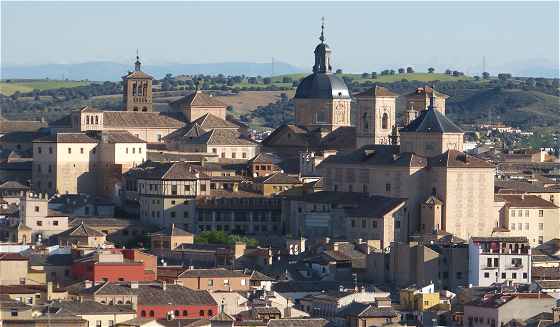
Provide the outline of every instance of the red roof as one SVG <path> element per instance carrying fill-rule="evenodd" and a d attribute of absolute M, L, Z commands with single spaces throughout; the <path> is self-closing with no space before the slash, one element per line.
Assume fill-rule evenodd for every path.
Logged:
<path fill-rule="evenodd" d="M 0 253 L 0 261 L 26 261 L 29 259 L 17 253 Z"/>

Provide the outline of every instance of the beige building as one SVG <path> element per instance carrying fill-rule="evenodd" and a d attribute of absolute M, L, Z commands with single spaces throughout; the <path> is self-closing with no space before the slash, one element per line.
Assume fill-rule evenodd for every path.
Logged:
<path fill-rule="evenodd" d="M 410 119 L 407 123 L 413 120 L 423 111 L 428 109 L 430 105 L 431 98 L 435 97 L 436 101 L 435 105 L 439 112 L 445 115 L 445 104 L 446 100 L 449 96 L 435 90 L 432 87 L 426 86 L 418 88 L 412 92 L 407 94 L 404 96 L 406 103 L 406 118 Z"/>
<path fill-rule="evenodd" d="M 178 247 L 183 244 L 194 244 L 194 234 L 186 231 L 172 224 L 169 228 L 166 228 L 159 232 L 150 235 L 151 245 L 151 249 L 163 249 L 172 250 Z"/>
<path fill-rule="evenodd" d="M 246 275 L 242 271 L 230 270 L 222 268 L 216 268 L 214 269 L 188 269 L 184 270 L 177 275 L 177 277 L 168 277 L 165 279 L 169 282 L 175 281 L 185 287 L 196 290 L 219 291 L 248 291 L 250 288 L 250 275 Z M 158 274 L 158 280 L 161 273 Z"/>
<path fill-rule="evenodd" d="M 130 72 L 126 75 L 122 77 L 123 81 L 123 111 L 152 112 L 152 83 L 153 77 L 141 71 L 141 63 L 137 55 L 136 59 L 134 71 Z"/>
<path fill-rule="evenodd" d="M 121 188 L 120 176 L 131 168 L 143 163 L 146 159 L 146 143 L 140 139 L 125 131 L 109 131 L 105 132 L 73 133 L 59 133 L 36 140 L 33 144 L 32 188 L 37 191 L 51 193 L 78 193 L 99 194 L 116 199 Z"/>
<path fill-rule="evenodd" d="M 227 105 L 198 89 L 195 92 L 184 97 L 170 104 L 178 111 L 184 112 L 186 120 L 189 122 L 193 122 L 205 115 L 210 114 L 222 120 L 226 120 L 226 111 Z"/>
<path fill-rule="evenodd" d="M 421 230 L 421 205 L 431 196 L 436 196 L 442 203 L 442 215 L 430 223 L 423 221 L 425 225 L 440 225 L 440 229 L 464 239 L 478 235 L 489 235 L 498 224 L 498 216 L 494 206 L 494 179 L 495 169 L 492 164 L 461 152 L 463 134 L 462 130 L 432 106 L 401 131 L 401 145 L 368 145 L 349 153 L 330 156 L 322 161 L 317 168 L 324 178 L 325 189 L 349 192 L 359 192 L 390 197 L 405 198 L 408 202 L 408 211 L 402 227 L 410 235 Z"/>
<path fill-rule="evenodd" d="M 369 89 L 356 95 L 358 111 L 358 118 L 356 123 L 357 145 L 358 148 L 364 145 L 373 144 L 391 144 L 391 136 L 396 125 L 396 99 L 398 95 L 381 86 L 376 85 Z"/>
<path fill-rule="evenodd" d="M 32 240 L 22 240 L 23 245 L 30 242 L 38 242 L 43 241 L 50 237 L 68 229 L 68 216 L 48 208 L 48 199 L 46 194 L 36 194 L 29 192 L 21 199 L 19 206 L 19 222 L 24 226 L 30 229 Z"/>
<path fill-rule="evenodd" d="M 499 199 L 505 201 L 505 205 L 500 211 L 500 221 L 502 227 L 509 229 L 508 235 L 515 236 L 526 236 L 532 248 L 549 241 L 560 237 L 560 208 L 548 201 L 534 195 L 498 195 Z"/>

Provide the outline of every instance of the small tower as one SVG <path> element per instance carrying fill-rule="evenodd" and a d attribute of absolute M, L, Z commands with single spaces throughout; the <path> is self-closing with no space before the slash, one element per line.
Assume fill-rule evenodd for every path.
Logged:
<path fill-rule="evenodd" d="M 381 86 L 375 85 L 373 87 L 357 95 L 356 96 L 358 107 L 358 120 L 356 125 L 357 137 L 357 147 L 372 144 L 392 144 L 391 136 L 393 133 L 393 127 L 396 126 L 396 99 L 398 95 Z"/>
<path fill-rule="evenodd" d="M 420 229 L 421 233 L 428 234 L 439 231 L 443 229 L 442 222 L 442 212 L 443 202 L 439 199 L 433 194 L 421 204 L 421 224 Z"/>
<path fill-rule="evenodd" d="M 141 63 L 139 59 L 138 53 L 137 53 L 134 71 L 130 72 L 126 75 L 122 77 L 123 81 L 123 110 L 127 111 L 152 112 L 152 85 L 153 77 L 141 71 Z"/>

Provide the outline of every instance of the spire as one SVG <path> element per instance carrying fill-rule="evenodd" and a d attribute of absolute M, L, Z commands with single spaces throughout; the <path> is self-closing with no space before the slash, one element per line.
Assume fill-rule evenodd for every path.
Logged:
<path fill-rule="evenodd" d="M 437 105 L 436 104 L 436 98 L 435 91 L 433 87 L 434 86 L 430 86 L 431 90 L 432 90 L 430 98 L 430 104 L 428 108 L 428 110 L 435 110 Z"/>
<path fill-rule="evenodd" d="M 135 67 L 135 71 L 141 71 L 141 63 L 139 59 L 138 48 L 136 51 L 136 58 Z"/>
<path fill-rule="evenodd" d="M 319 40 L 322 42 L 320 43 L 324 43 L 325 39 L 324 34 L 324 19 L 325 21 L 324 17 L 322 17 L 321 30 L 321 34 L 319 38 Z"/>
<path fill-rule="evenodd" d="M 315 49 L 314 54 L 315 52 L 315 64 L 313 67 L 313 73 L 329 73 L 332 71 L 331 62 L 331 50 L 328 45 L 324 43 L 325 39 L 324 32 L 324 18 L 323 16 L 321 27 L 321 34 L 319 38 L 321 42 Z"/>

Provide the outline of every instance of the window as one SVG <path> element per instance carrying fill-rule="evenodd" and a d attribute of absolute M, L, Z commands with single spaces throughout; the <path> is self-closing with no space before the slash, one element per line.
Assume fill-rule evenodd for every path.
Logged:
<path fill-rule="evenodd" d="M 84 149 L 82 148 L 80 148 L 80 153 L 83 154 L 84 153 Z"/>
<path fill-rule="evenodd" d="M 504 279 L 506 279 L 506 273 L 505 272 L 501 274 L 501 278 Z"/>
<path fill-rule="evenodd" d="M 136 150 L 136 148 L 132 148 L 132 153 L 135 154 Z"/>
<path fill-rule="evenodd" d="M 176 217 L 176 213 L 173 211 L 171 211 L 170 214 L 171 218 L 175 218 Z"/>
<path fill-rule="evenodd" d="M 162 138 L 162 135 L 161 134 L 157 134 L 157 141 L 160 142 L 161 142 Z"/>
<path fill-rule="evenodd" d="M 186 210 L 184 213 L 183 211 L 183 217 L 185 218 L 189 218 L 189 214 Z"/>
<path fill-rule="evenodd" d="M 539 210 L 539 217 L 543 217 L 544 215 L 544 210 Z"/>
<path fill-rule="evenodd" d="M 354 221 L 352 218 L 351 223 L 352 228 L 354 228 L 356 224 L 355 223 L 355 219 Z"/>
<path fill-rule="evenodd" d="M 391 192 L 391 185 L 390 183 L 386 183 L 385 188 L 386 192 Z"/>
<path fill-rule="evenodd" d="M 191 186 L 189 185 L 184 185 L 184 191 L 186 192 L 190 192 L 191 190 Z"/>
<path fill-rule="evenodd" d="M 539 244 L 543 244 L 543 240 L 544 242 L 543 237 L 544 236 L 539 236 L 539 242 L 538 240 Z"/>
<path fill-rule="evenodd" d="M 456 272 L 456 279 L 462 279 L 463 275 L 462 277 L 462 272 Z"/>
<path fill-rule="evenodd" d="M 96 320 L 96 327 L 102 327 L 102 321 L 100 320 Z"/>
<path fill-rule="evenodd" d="M 187 310 L 183 310 L 182 313 L 183 316 L 188 316 L 188 311 Z"/>
<path fill-rule="evenodd" d="M 52 154 L 53 152 L 53 151 L 52 147 L 49 147 L 49 154 Z"/>
<path fill-rule="evenodd" d="M 59 225 L 57 220 L 53 221 L 53 226 L 58 226 Z"/>
<path fill-rule="evenodd" d="M 200 187 L 201 191 L 204 192 L 206 191 L 206 184 L 201 184 Z"/>
<path fill-rule="evenodd" d="M 529 230 L 530 228 L 530 227 L 529 223 L 525 223 L 525 230 Z"/>
<path fill-rule="evenodd" d="M 525 210 L 525 217 L 529 217 L 529 210 Z"/>
<path fill-rule="evenodd" d="M 41 220 L 39 220 L 36 222 L 37 226 L 42 226 L 43 225 Z"/>
<path fill-rule="evenodd" d="M 38 147 L 38 153 L 41 154 L 42 152 L 42 148 L 40 147 Z"/>
<path fill-rule="evenodd" d="M 222 158 L 226 158 L 226 153 L 224 152 L 222 152 L 221 155 Z"/>
<path fill-rule="evenodd" d="M 16 317 L 18 316 L 18 312 L 17 309 L 11 309 L 11 315 L 12 317 Z"/>
<path fill-rule="evenodd" d="M 213 312 L 210 308 L 210 310 L 208 310 L 208 315 L 209 317 L 213 316 Z"/>
<path fill-rule="evenodd" d="M 39 206 L 35 206 L 34 209 L 35 212 L 39 212 Z"/>
<path fill-rule="evenodd" d="M 527 279 L 527 273 L 523 273 L 523 278 L 526 279 Z"/>
<path fill-rule="evenodd" d="M 515 210 L 511 210 L 511 217 L 515 217 L 516 216 L 515 213 L 516 211 Z"/>
<path fill-rule="evenodd" d="M 389 118 L 387 113 L 384 113 L 382 117 L 382 129 L 387 129 L 389 128 L 389 124 L 388 120 Z"/>
<path fill-rule="evenodd" d="M 522 228 L 522 223 L 518 223 L 518 230 L 520 230 L 521 232 Z"/>
<path fill-rule="evenodd" d="M 489 278 L 489 273 L 487 272 L 485 272 L 484 275 L 485 278 Z"/>
<path fill-rule="evenodd" d="M 72 150 L 69 146 L 68 150 L 68 154 L 71 154 L 72 152 Z"/>
<path fill-rule="evenodd" d="M 487 267 L 492 267 L 492 258 L 487 258 Z"/>
<path fill-rule="evenodd" d="M 129 147 L 125 148 L 125 153 L 128 154 L 129 152 L 128 148 Z"/>
<path fill-rule="evenodd" d="M 366 220 L 364 219 L 362 219 L 362 225 L 361 223 L 362 228 L 366 228 Z"/>
<path fill-rule="evenodd" d="M 180 311 L 179 310 L 175 310 L 174 313 L 175 317 L 180 316 Z"/>
<path fill-rule="evenodd" d="M 152 310 L 150 310 L 149 315 L 150 317 L 154 317 L 154 311 Z"/>
<path fill-rule="evenodd" d="M 364 193 L 368 193 L 368 186 L 367 184 L 363 184 L 362 187 L 362 192 Z"/>
<path fill-rule="evenodd" d="M 511 228 L 509 229 L 514 230 L 516 229 L 515 226 L 516 226 L 515 223 L 511 223 Z"/>
<path fill-rule="evenodd" d="M 232 152 L 231 156 L 233 157 L 231 158 L 236 158 L 236 152 Z"/>
<path fill-rule="evenodd" d="M 229 286 L 230 284 L 229 285 L 229 280 L 228 279 L 224 279 L 223 282 L 224 286 Z"/>
<path fill-rule="evenodd" d="M 377 227 L 377 222 L 378 221 L 374 220 L 372 222 L 372 226 L 375 230 Z"/>
<path fill-rule="evenodd" d="M 202 318 L 204 315 L 204 310 L 200 310 L 199 313 L 199 314 Z"/>
<path fill-rule="evenodd" d="M 541 232 L 544 228 L 544 224 L 543 223 L 539 223 L 538 226 L 539 226 L 539 230 L 541 230 Z"/>
<path fill-rule="evenodd" d="M 142 148 L 138 148 L 138 153 L 141 154 L 142 152 Z"/>
<path fill-rule="evenodd" d="M 171 191 L 172 195 L 176 195 L 177 193 L 177 185 L 172 185 L 171 187 Z"/>
<path fill-rule="evenodd" d="M 247 155 L 244 151 L 242 154 L 242 158 L 245 158 L 243 159 L 247 158 Z"/>
<path fill-rule="evenodd" d="M 512 273 L 512 279 L 517 279 L 517 273 Z"/>
<path fill-rule="evenodd" d="M 213 280 L 211 279 L 209 279 L 207 283 L 209 287 L 212 287 L 213 285 Z"/>

